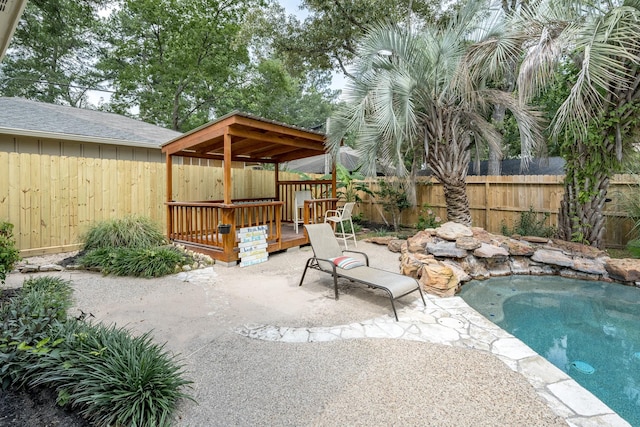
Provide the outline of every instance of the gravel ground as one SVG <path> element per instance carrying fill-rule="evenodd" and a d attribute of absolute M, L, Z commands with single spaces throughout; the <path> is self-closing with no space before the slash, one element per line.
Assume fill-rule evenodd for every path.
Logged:
<path fill-rule="evenodd" d="M 267 263 L 245 268 L 227 268 L 215 266 L 209 280 L 191 283 L 178 280 L 175 276 L 153 280 L 105 277 L 95 273 L 68 271 L 52 274 L 72 280 L 75 292 L 75 315 L 81 310 L 92 313 L 97 320 L 128 327 L 135 332 L 151 331 L 155 339 L 180 356 L 194 385 L 190 391 L 198 403 L 181 402 L 175 426 L 340 425 L 367 426 L 388 425 L 481 426 L 499 425 L 538 426 L 567 425 L 563 419 L 554 415 L 525 379 L 488 353 L 426 343 L 395 340 L 358 340 L 300 344 L 250 340 L 235 333 L 236 328 L 253 323 L 293 326 L 327 326 L 344 324 L 390 314 L 388 297 L 362 286 L 342 282 L 339 301 L 334 301 L 331 278 L 314 271 L 309 272 L 302 287 L 297 286 L 311 248 L 307 247 L 269 256 Z M 376 245 L 360 242 L 357 249 L 367 252 L 376 266 L 397 272 L 397 256 Z M 14 273 L 9 276 L 8 286 L 19 286 L 25 275 Z"/>

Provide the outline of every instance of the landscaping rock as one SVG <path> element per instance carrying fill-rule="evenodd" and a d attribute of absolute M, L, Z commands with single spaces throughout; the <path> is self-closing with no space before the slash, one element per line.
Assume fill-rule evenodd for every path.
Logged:
<path fill-rule="evenodd" d="M 39 270 L 39 265 L 27 264 L 26 265 L 19 267 L 18 270 L 22 273 L 29 273 L 38 272 Z"/>
<path fill-rule="evenodd" d="M 391 241 L 397 238 L 394 236 L 375 236 L 377 237 L 372 237 L 365 239 L 364 240 L 364 241 L 381 245 L 388 245 L 390 241 Z"/>
<path fill-rule="evenodd" d="M 481 246 L 473 251 L 473 255 L 477 258 L 505 259 L 509 256 L 509 252 L 505 249 L 501 247 L 490 245 L 491 244 L 482 243 Z"/>
<path fill-rule="evenodd" d="M 441 296 L 452 296 L 462 283 L 475 279 L 483 280 L 492 277 L 514 274 L 525 275 L 558 275 L 577 279 L 610 281 L 614 279 L 621 282 L 631 284 L 640 284 L 640 260 L 622 259 L 610 259 L 599 249 L 570 242 L 531 237 L 513 238 L 493 234 L 476 227 L 471 229 L 457 224 L 447 223 L 434 231 L 425 230 L 408 239 L 401 247 L 401 271 L 405 274 L 417 278 L 426 292 Z"/>
<path fill-rule="evenodd" d="M 525 241 L 513 239 L 506 239 L 502 244 L 503 247 L 505 247 L 511 256 L 532 256 L 535 252 L 535 248 L 527 242 Z"/>
<path fill-rule="evenodd" d="M 433 243 L 433 239 L 432 234 L 428 231 L 423 230 L 419 232 L 415 235 L 407 239 L 408 250 L 413 253 L 420 252 L 424 253 L 426 250 L 426 245 L 429 243 Z"/>
<path fill-rule="evenodd" d="M 421 277 L 419 281 L 424 291 L 438 296 L 445 297 L 453 296 L 459 289 L 460 282 L 451 268 L 433 259 L 432 262 L 423 265 Z"/>
<path fill-rule="evenodd" d="M 606 270 L 612 278 L 626 282 L 636 282 L 640 281 L 640 259 L 607 259 L 605 266 Z"/>
<path fill-rule="evenodd" d="M 404 240 L 398 239 L 394 239 L 389 241 L 387 245 L 388 249 L 392 252 L 399 253 L 401 252 L 402 245 L 407 242 Z"/>
<path fill-rule="evenodd" d="M 62 266 L 55 264 L 46 264 L 40 266 L 39 269 L 40 272 L 47 272 L 60 271 L 64 271 L 64 269 Z"/>
<path fill-rule="evenodd" d="M 441 238 L 445 240 L 454 241 L 462 237 L 471 237 L 474 235 L 471 228 L 465 226 L 454 222 L 448 222 L 443 224 L 438 228 L 436 230 L 436 235 Z"/>
<path fill-rule="evenodd" d="M 458 238 L 455 243 L 456 247 L 463 250 L 472 251 L 480 247 L 483 244 L 477 238 L 471 237 L 463 236 L 465 237 Z"/>
<path fill-rule="evenodd" d="M 465 258 L 468 254 L 466 250 L 457 248 L 455 242 L 441 242 L 437 243 L 431 243 L 427 244 L 427 252 L 437 257 L 458 258 Z"/>
<path fill-rule="evenodd" d="M 567 256 L 562 252 L 558 250 L 542 249 L 537 249 L 531 258 L 533 261 L 545 264 L 549 264 L 564 267 L 573 267 L 574 263 L 573 259 Z"/>

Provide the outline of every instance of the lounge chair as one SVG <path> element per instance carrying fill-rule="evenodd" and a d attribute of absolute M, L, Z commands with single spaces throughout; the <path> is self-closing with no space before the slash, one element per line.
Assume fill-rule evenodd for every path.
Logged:
<path fill-rule="evenodd" d="M 332 227 L 327 223 L 304 225 L 315 256 L 308 259 L 299 285 L 301 287 L 308 268 L 312 268 L 331 274 L 334 282 L 335 299 L 338 300 L 338 278 L 344 278 L 356 282 L 360 282 L 374 288 L 381 289 L 387 293 L 390 298 L 396 322 L 398 318 L 394 302 L 395 300 L 413 292 L 418 291 L 425 307 L 426 303 L 419 283 L 415 279 L 401 274 L 370 267 L 368 257 L 364 252 L 341 250 L 339 243 L 333 232 Z M 347 253 L 358 254 L 364 261 L 343 255 Z"/>

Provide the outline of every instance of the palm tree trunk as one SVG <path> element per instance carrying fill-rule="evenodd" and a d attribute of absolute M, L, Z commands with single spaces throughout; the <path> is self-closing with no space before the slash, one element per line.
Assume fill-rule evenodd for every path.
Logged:
<path fill-rule="evenodd" d="M 454 114 L 446 114 L 443 109 L 432 114 L 426 128 L 430 134 L 426 141 L 432 141 L 426 149 L 428 153 L 427 161 L 435 176 L 444 185 L 444 193 L 447 210 L 448 221 L 453 221 L 471 227 L 471 218 L 468 199 L 466 191 L 466 179 L 470 158 L 470 148 L 471 141 L 469 135 L 458 126 L 458 117 Z"/>
<path fill-rule="evenodd" d="M 600 248 L 604 247 L 604 236 L 606 224 L 606 218 L 603 213 L 610 181 L 610 177 L 605 167 L 591 175 L 583 173 L 589 165 L 589 148 L 586 144 L 578 142 L 573 148 L 572 157 L 576 164 L 566 170 L 565 191 L 559 212 L 558 227 L 558 237 L 564 240 L 582 243 Z M 613 151 L 613 146 L 608 146 L 609 152 Z"/>

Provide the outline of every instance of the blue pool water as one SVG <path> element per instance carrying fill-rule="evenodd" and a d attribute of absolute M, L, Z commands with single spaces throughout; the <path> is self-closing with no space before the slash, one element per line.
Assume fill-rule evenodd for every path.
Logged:
<path fill-rule="evenodd" d="M 463 286 L 460 296 L 471 306 L 499 326 L 524 342 L 539 354 L 564 371 L 634 426 L 640 426 L 640 289 L 617 284 L 566 279 L 560 277 L 513 276 L 471 282 Z"/>

